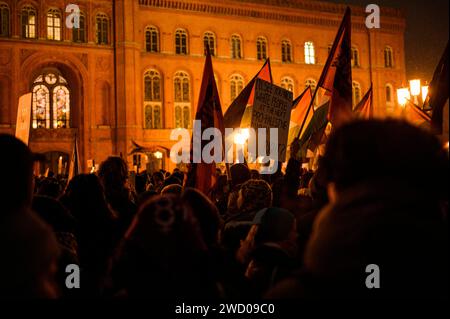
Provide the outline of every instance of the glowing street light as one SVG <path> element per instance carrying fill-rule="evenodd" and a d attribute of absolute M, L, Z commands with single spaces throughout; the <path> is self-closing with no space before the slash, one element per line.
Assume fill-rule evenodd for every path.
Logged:
<path fill-rule="evenodd" d="M 399 88 L 401 89 L 397 89 L 397 97 L 399 105 L 400 105 L 403 107 L 404 107 L 410 98 L 410 93 L 408 89 L 409 88 Z"/>
<path fill-rule="evenodd" d="M 421 82 L 419 79 L 409 80 L 410 86 L 410 94 L 415 97 L 419 96 L 421 93 Z"/>
<path fill-rule="evenodd" d="M 155 158 L 160 159 L 162 159 L 163 155 L 162 152 L 158 151 L 154 152 L 154 154 Z"/>
<path fill-rule="evenodd" d="M 424 86 L 423 85 L 421 91 L 422 95 L 422 101 L 425 102 L 428 95 L 428 85 Z"/>
<path fill-rule="evenodd" d="M 240 145 L 245 145 L 246 142 L 250 135 L 248 129 L 241 129 L 235 134 L 234 139 L 234 143 Z"/>

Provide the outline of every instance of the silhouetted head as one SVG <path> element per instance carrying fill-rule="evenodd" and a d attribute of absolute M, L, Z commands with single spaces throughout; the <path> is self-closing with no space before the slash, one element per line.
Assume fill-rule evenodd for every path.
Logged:
<path fill-rule="evenodd" d="M 124 187 L 128 177 L 128 170 L 126 162 L 120 157 L 116 156 L 109 156 L 105 161 L 101 163 L 98 173 L 98 175 L 107 193 L 109 189 L 119 190 Z"/>
<path fill-rule="evenodd" d="M 242 163 L 236 163 L 238 164 L 233 164 L 230 168 L 231 181 L 232 187 L 242 184 L 249 180 L 251 177 L 250 171 L 247 165 L 246 165 Z"/>
<path fill-rule="evenodd" d="M 0 157 L 0 166 L 2 169 L 2 179 L 0 183 L 0 202 L 2 206 L 2 211 L 13 211 L 30 205 L 33 191 L 33 155 L 27 146 L 21 141 L 11 135 L 5 134 L 0 134 L 0 149 L 2 150 L 2 154 Z"/>

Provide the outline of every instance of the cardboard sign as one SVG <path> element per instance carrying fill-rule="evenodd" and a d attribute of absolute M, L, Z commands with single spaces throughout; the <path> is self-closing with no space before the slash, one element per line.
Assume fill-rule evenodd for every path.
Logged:
<path fill-rule="evenodd" d="M 29 138 L 30 127 L 31 115 L 31 103 L 32 93 L 28 93 L 24 95 L 22 95 L 19 99 L 17 117 L 15 137 L 23 141 L 28 146 Z"/>
<path fill-rule="evenodd" d="M 278 128 L 278 162 L 284 162 L 286 158 L 287 139 L 289 130 L 291 109 L 292 105 L 293 94 L 289 91 L 258 78 L 255 83 L 255 97 L 252 109 L 251 126 L 257 132 L 258 128 L 266 128 L 267 145 L 269 143 L 270 137 L 269 133 L 271 128 Z"/>

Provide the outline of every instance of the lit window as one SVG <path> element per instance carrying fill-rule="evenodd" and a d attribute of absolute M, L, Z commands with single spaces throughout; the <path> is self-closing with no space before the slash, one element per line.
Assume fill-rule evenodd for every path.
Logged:
<path fill-rule="evenodd" d="M 32 89 L 33 98 L 32 99 L 32 126 L 34 129 L 39 128 L 69 128 L 70 122 L 70 92 L 67 86 L 67 81 L 60 75 L 58 71 L 53 69 L 44 72 L 35 79 Z"/>
<path fill-rule="evenodd" d="M 80 12 L 79 23 L 79 28 L 72 28 L 72 32 L 73 42 L 78 42 L 82 43 L 86 42 L 86 28 L 85 17 L 84 13 Z"/>
<path fill-rule="evenodd" d="M 146 52 L 159 52 L 159 33 L 157 28 L 153 26 L 147 26 L 145 30 L 145 46 Z"/>
<path fill-rule="evenodd" d="M 36 10 L 31 6 L 26 6 L 21 9 L 21 13 L 20 17 L 21 21 L 21 34 L 23 38 L 36 38 Z"/>
<path fill-rule="evenodd" d="M 144 103 L 145 129 L 157 129 L 162 128 L 161 111 L 162 107 L 161 98 L 161 77 L 159 73 L 155 70 L 150 70 L 145 73 L 144 78 Z"/>
<path fill-rule="evenodd" d="M 177 72 L 174 77 L 174 97 L 175 119 L 175 128 L 191 128 L 191 114 L 190 91 L 190 82 L 188 74 L 184 72 Z"/>
<path fill-rule="evenodd" d="M 284 40 L 283 39 L 281 49 L 282 47 L 282 62 L 283 62 L 287 63 L 292 62 L 292 49 L 291 42 L 288 40 Z"/>
<path fill-rule="evenodd" d="M 109 19 L 107 15 L 102 13 L 98 13 L 96 17 L 96 43 L 99 44 L 108 44 L 109 42 L 108 36 L 109 30 Z"/>
<path fill-rule="evenodd" d="M 47 13 L 47 39 L 52 40 L 57 40 L 57 41 L 61 40 L 61 15 L 58 9 L 50 9 Z"/>
<path fill-rule="evenodd" d="M 313 42 L 305 42 L 304 48 L 305 56 L 305 63 L 308 64 L 315 64 L 315 51 Z"/>
<path fill-rule="evenodd" d="M 242 76 L 238 74 L 234 74 L 236 75 L 232 75 L 230 79 L 230 98 L 232 102 L 238 95 L 239 95 L 242 90 L 244 86 L 244 80 Z"/>
<path fill-rule="evenodd" d="M 394 103 L 393 96 L 393 88 L 391 84 L 386 84 L 385 91 L 386 99 L 386 103 L 388 104 L 392 104 Z"/>
<path fill-rule="evenodd" d="M 239 59 L 242 57 L 241 52 L 241 39 L 239 35 L 232 35 L 231 40 L 231 58 L 235 59 Z"/>
<path fill-rule="evenodd" d="M 187 33 L 186 31 L 182 29 L 178 29 L 175 33 L 175 50 L 176 54 L 187 54 L 188 50 L 187 49 Z"/>
<path fill-rule="evenodd" d="M 293 93 L 294 93 L 294 82 L 292 78 L 288 77 L 283 77 L 281 81 L 281 87 Z"/>
<path fill-rule="evenodd" d="M 355 106 L 360 102 L 361 98 L 361 87 L 359 83 L 354 81 L 352 84 L 352 98 L 353 106 Z"/>
<path fill-rule="evenodd" d="M 216 55 L 215 50 L 215 37 L 214 33 L 207 31 L 209 32 L 205 32 L 203 37 L 204 45 L 204 50 L 206 55 L 206 48 L 208 45 L 210 52 L 211 56 L 215 56 Z"/>
<path fill-rule="evenodd" d="M 0 3 L 0 37 L 8 37 L 9 35 L 9 24 L 10 26 L 9 17 L 9 9 L 8 5 L 4 3 Z"/>
<path fill-rule="evenodd" d="M 256 42 L 257 46 L 257 59 L 260 60 L 265 60 L 267 57 L 267 40 L 263 37 L 258 37 Z"/>

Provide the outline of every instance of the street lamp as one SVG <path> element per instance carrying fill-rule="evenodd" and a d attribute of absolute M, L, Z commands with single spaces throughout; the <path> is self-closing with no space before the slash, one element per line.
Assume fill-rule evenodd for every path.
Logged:
<path fill-rule="evenodd" d="M 397 94 L 398 104 L 402 106 L 403 109 L 410 98 L 410 93 L 408 89 L 409 88 L 399 88 L 401 89 L 397 89 Z"/>
<path fill-rule="evenodd" d="M 426 86 L 422 86 L 422 91 L 421 89 L 422 96 L 422 100 L 425 104 L 426 99 L 428 95 L 428 85 L 424 85 Z"/>
<path fill-rule="evenodd" d="M 155 158 L 160 159 L 162 159 L 163 155 L 162 152 L 158 151 L 157 150 L 154 154 Z"/>

